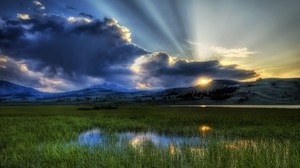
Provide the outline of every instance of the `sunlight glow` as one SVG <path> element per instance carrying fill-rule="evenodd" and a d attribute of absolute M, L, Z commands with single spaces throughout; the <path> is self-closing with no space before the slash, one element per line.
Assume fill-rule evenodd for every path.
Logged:
<path fill-rule="evenodd" d="M 151 17 L 157 24 L 160 28 L 165 34 L 177 49 L 182 55 L 184 52 L 184 51 L 179 41 L 175 38 L 175 34 L 172 33 L 170 26 L 166 20 L 165 20 L 163 16 L 155 5 L 155 4 L 150 1 L 137 1 L 139 2 L 143 2 L 139 5 L 145 7 L 145 9 L 149 14 Z"/>
<path fill-rule="evenodd" d="M 196 83 L 196 85 L 206 86 L 207 85 L 213 80 L 209 78 L 204 78 L 202 77 L 198 79 Z"/>
<path fill-rule="evenodd" d="M 137 83 L 137 87 L 135 88 L 143 90 L 151 89 L 151 86 L 148 85 L 144 83 Z"/>
<path fill-rule="evenodd" d="M 0 62 L 7 62 L 8 60 L 8 58 L 3 56 L 0 56 Z"/>
<path fill-rule="evenodd" d="M 297 15 L 287 12 L 283 14 L 277 13 L 271 13 L 260 7 L 255 7 L 255 5 L 242 5 L 242 3 L 229 3 L 225 1 L 221 1 L 217 3 L 213 1 L 202 1 L 192 0 L 183 2 L 179 0 L 167 1 L 160 2 L 159 0 L 143 1 L 131 1 L 131 3 L 127 3 L 120 1 L 111 1 L 107 0 L 99 1 L 89 1 L 96 11 L 110 18 L 116 18 L 132 32 L 133 36 L 133 42 L 148 50 L 155 51 L 162 50 L 180 58 L 193 59 L 203 61 L 214 60 L 218 60 L 223 64 L 236 65 L 236 68 L 256 70 L 263 78 L 276 77 L 299 77 L 298 61 L 299 51 L 299 42 L 297 38 L 297 27 L 284 24 L 286 20 L 291 20 Z M 298 9 L 291 2 L 290 11 L 298 12 Z M 249 32 L 249 25 L 253 26 Z M 284 29 L 291 30 L 286 33 Z M 268 17 L 268 22 L 264 21 Z M 277 28 L 282 26 L 282 29 Z"/>
<path fill-rule="evenodd" d="M 241 58 L 245 58 L 251 55 L 257 54 L 255 53 L 257 52 L 249 51 L 249 49 L 245 47 L 243 48 L 236 48 L 228 49 L 223 47 L 219 47 L 213 46 L 209 48 L 211 49 L 211 50 L 220 55 L 224 57 L 228 57 Z"/>
<path fill-rule="evenodd" d="M 18 64 L 19 67 L 22 72 L 25 72 L 29 71 L 28 68 L 26 64 Z"/>

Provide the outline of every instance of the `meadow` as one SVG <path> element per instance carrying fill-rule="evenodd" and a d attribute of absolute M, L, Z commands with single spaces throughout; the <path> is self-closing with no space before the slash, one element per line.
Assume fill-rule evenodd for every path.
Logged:
<path fill-rule="evenodd" d="M 271 167 L 275 168 L 294 167 L 300 167 L 300 109 L 275 109 L 207 108 L 153 106 L 122 106 L 115 109 L 95 109 L 74 105 L 39 105 L 31 106 L 0 106 L 0 167 L 105 167 L 210 167 L 215 168 L 222 167 Z M 124 132 L 145 133 L 149 132 L 172 137 L 198 137 L 204 140 L 193 146 L 188 143 L 180 146 L 169 146 L 165 148 L 149 142 L 137 147 L 129 143 L 120 144 L 116 143 L 116 134 Z M 91 146 L 78 144 L 78 136 L 84 132 L 92 129 L 101 129 L 108 137 L 108 143 Z"/>

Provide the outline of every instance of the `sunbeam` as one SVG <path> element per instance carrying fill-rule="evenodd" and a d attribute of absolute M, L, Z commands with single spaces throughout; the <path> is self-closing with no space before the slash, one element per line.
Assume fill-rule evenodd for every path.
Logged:
<path fill-rule="evenodd" d="M 196 0 L 149 0 L 145 1 L 135 0 L 104 0 L 68 1 L 50 0 L 22 2 L 3 0 L 0 7 L 0 57 L 10 58 L 8 63 L 0 60 L 1 76 L 8 80 L 20 78 L 19 71 L 29 78 L 28 83 L 36 80 L 37 88 L 48 87 L 46 82 L 41 81 L 28 73 L 41 73 L 40 79 L 51 81 L 52 79 L 65 81 L 73 84 L 74 88 L 80 88 L 93 83 L 91 79 L 117 83 L 124 86 L 149 89 L 192 85 L 199 76 L 208 76 L 214 79 L 219 79 L 223 78 L 242 81 L 255 80 L 259 78 L 283 78 L 298 77 L 300 73 L 299 67 L 300 41 L 300 23 L 295 21 L 300 17 L 299 1 L 295 0 L 282 1 L 276 0 L 271 3 L 257 0 L 249 1 L 238 0 L 222 1 Z M 28 71 L 23 71 L 17 66 L 19 61 L 27 67 Z M 66 85 L 62 85 L 52 90 L 66 90 Z M 11 72 L 17 72 L 14 77 Z"/>

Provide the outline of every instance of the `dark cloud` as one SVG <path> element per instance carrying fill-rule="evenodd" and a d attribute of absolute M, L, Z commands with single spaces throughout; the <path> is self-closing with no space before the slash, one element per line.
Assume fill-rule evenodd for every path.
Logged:
<path fill-rule="evenodd" d="M 106 18 L 103 20 L 92 19 L 88 17 L 64 17 L 53 15 L 34 15 L 20 14 L 17 20 L 4 20 L 0 28 L 0 49 L 3 55 L 7 55 L 17 60 L 27 60 L 29 68 L 34 71 L 44 71 L 47 66 L 46 75 L 50 76 L 58 73 L 57 69 L 62 69 L 63 73 L 68 77 L 77 76 L 86 76 L 103 79 L 104 80 L 121 81 L 117 79 L 121 74 L 125 78 L 133 73 L 127 68 L 136 57 L 148 53 L 144 50 L 131 43 L 130 31 L 126 27 L 119 25 L 115 19 L 110 19 Z M 30 60 L 34 60 L 35 64 L 30 64 Z"/>
<path fill-rule="evenodd" d="M 8 57 L 4 56 L 0 56 L 0 75 L 2 80 L 13 81 L 11 82 L 20 83 L 25 83 L 33 87 L 39 87 L 41 84 L 39 80 L 40 75 L 34 74 L 36 75 L 28 73 L 28 69 L 27 69 L 26 65 L 16 61 Z"/>
<path fill-rule="evenodd" d="M 86 17 L 91 19 L 95 18 L 93 15 L 82 12 L 78 14 L 80 15 L 78 16 Z"/>
<path fill-rule="evenodd" d="M 238 69 L 236 65 L 222 65 L 216 60 L 207 61 L 203 62 L 190 60 L 181 59 L 177 59 L 168 55 L 167 53 L 159 52 L 150 55 L 144 56 L 136 60 L 135 64 L 132 67 L 133 70 L 136 69 L 137 77 L 138 82 L 143 86 L 154 87 L 166 87 L 189 86 L 198 78 L 202 76 L 209 77 L 215 79 L 229 79 L 240 80 L 252 78 L 258 76 L 257 72 L 250 70 Z"/>
<path fill-rule="evenodd" d="M 0 55 L 0 72 L 1 80 L 5 80 L 21 85 L 38 89 L 45 91 L 49 91 L 53 92 L 71 90 L 78 89 L 78 87 L 86 87 L 104 82 L 103 80 L 86 76 L 78 75 L 72 74 L 74 75 L 69 75 L 65 74 L 62 68 L 56 69 L 54 74 L 52 70 L 48 66 L 39 71 L 34 71 L 28 67 L 36 62 L 26 60 L 18 61 L 6 56 Z"/>

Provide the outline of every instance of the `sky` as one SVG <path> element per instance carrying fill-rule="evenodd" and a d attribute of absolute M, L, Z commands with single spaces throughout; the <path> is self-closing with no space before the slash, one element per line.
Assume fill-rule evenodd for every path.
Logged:
<path fill-rule="evenodd" d="M 152 89 L 178 87 L 193 85 L 199 78 L 228 79 L 243 81 L 252 80 L 259 78 L 285 78 L 300 77 L 300 0 L 275 0 L 271 1 L 263 0 L 184 0 L 149 0 L 145 1 L 135 0 L 1 0 L 0 5 L 0 80 L 5 80 L 44 91 L 55 92 L 67 91 L 104 83 L 112 83 L 129 88 Z"/>

